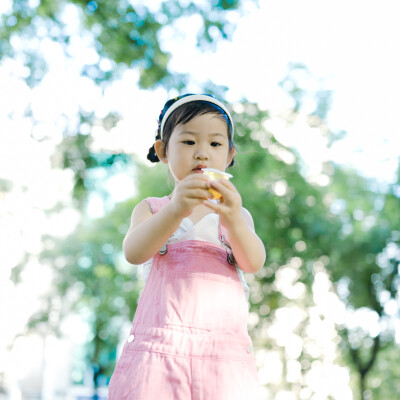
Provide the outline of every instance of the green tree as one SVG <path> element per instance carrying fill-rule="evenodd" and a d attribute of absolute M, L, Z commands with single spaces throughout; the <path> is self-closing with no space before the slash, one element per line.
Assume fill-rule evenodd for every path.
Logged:
<path fill-rule="evenodd" d="M 367 313 L 371 318 L 376 320 L 375 329 L 368 328 L 368 323 L 355 326 L 338 325 L 342 340 L 340 346 L 347 363 L 351 366 L 357 377 L 360 399 L 365 400 L 371 398 L 371 393 L 378 398 L 387 398 L 387 390 L 372 382 L 381 382 L 379 365 L 385 364 L 379 357 L 387 356 L 389 352 L 400 353 L 394 338 L 396 321 L 399 311 L 398 303 L 399 289 L 400 235 L 399 231 L 400 221 L 400 158 L 396 182 L 389 185 L 380 183 L 362 176 L 358 172 L 335 165 L 330 166 L 331 183 L 324 192 L 327 216 L 339 223 L 330 233 L 325 227 L 318 233 L 328 240 L 328 247 L 320 245 L 329 261 L 327 267 L 338 295 L 345 305 L 349 313 Z M 316 109 L 309 114 L 318 117 L 317 124 L 323 124 L 329 110 L 329 92 L 318 90 L 314 93 L 307 91 L 304 82 L 311 77 L 307 67 L 301 64 L 292 64 L 287 75 L 281 83 L 294 100 L 294 113 L 301 111 L 304 98 L 314 96 Z M 326 129 L 330 136 L 330 142 L 343 138 L 344 132 L 332 132 Z M 393 387 L 392 396 L 399 391 Z"/>
<path fill-rule="evenodd" d="M 398 259 L 393 251 L 386 256 L 387 248 L 399 241 L 396 229 L 398 198 L 395 184 L 391 190 L 378 194 L 369 181 L 355 173 L 333 165 L 325 167 L 332 183 L 324 187 L 311 183 L 300 173 L 302 161 L 293 151 L 280 144 L 264 126 L 270 114 L 258 108 L 256 104 L 242 102 L 235 113 L 236 139 L 239 149 L 233 169 L 234 182 L 242 195 L 245 207 L 252 213 L 257 231 L 265 244 L 267 252 L 267 263 L 251 283 L 252 287 L 250 312 L 257 317 L 250 328 L 257 349 L 280 349 L 284 366 L 288 362 L 284 348 L 266 333 L 274 324 L 281 309 L 295 306 L 307 311 L 313 304 L 313 289 L 317 268 L 324 268 L 333 281 L 335 291 L 350 310 L 369 308 L 385 320 L 384 305 L 377 302 L 390 287 L 391 295 L 384 294 L 385 303 L 397 297 Z M 54 264 L 55 290 L 49 298 L 59 298 L 68 311 L 78 312 L 89 321 L 94 337 L 88 344 L 88 364 L 96 367 L 97 378 L 109 377 L 115 361 L 115 351 L 122 325 L 133 318 L 141 283 L 135 277 L 135 269 L 122 260 L 121 245 L 124 232 L 128 229 L 131 210 L 140 199 L 149 196 L 162 196 L 170 192 L 165 166 L 160 165 L 150 168 L 136 162 L 138 194 L 134 200 L 116 205 L 109 215 L 98 220 L 84 220 L 70 237 L 54 244 L 51 238 L 46 239 L 48 251 L 42 253 L 42 261 Z M 350 329 L 345 325 L 337 327 L 342 337 L 343 362 L 349 363 L 359 377 L 361 390 L 367 396 L 368 390 L 378 393 L 397 389 L 388 385 L 381 389 L 376 384 L 382 373 L 375 365 L 385 365 L 377 356 L 378 352 L 387 353 L 386 349 L 394 347 L 393 330 L 380 331 L 373 337 L 360 329 Z M 297 269 L 298 275 L 293 283 L 304 290 L 304 296 L 294 297 L 280 286 L 279 279 L 282 269 Z M 302 365 L 302 374 L 310 372 L 313 362 L 324 357 L 309 353 L 305 339 L 296 360 Z M 296 393 L 306 388 L 306 384 L 284 382 L 269 388 L 271 395 L 284 388 Z M 310 320 L 308 314 L 293 331 L 293 336 L 306 338 Z M 54 314 L 52 302 L 48 301 L 38 321 Z M 384 223 L 390 215 L 393 220 Z M 381 265 L 375 263 L 379 256 Z M 105 321 L 112 322 L 105 328 Z"/>
<path fill-rule="evenodd" d="M 398 193 L 398 182 L 382 190 L 377 183 L 360 177 L 354 172 L 337 169 L 331 191 L 335 197 L 332 204 L 343 224 L 338 241 L 338 247 L 331 252 L 331 265 L 332 279 L 337 285 L 342 300 L 352 312 L 368 312 L 371 318 L 375 319 L 375 329 L 369 329 L 367 324 L 350 328 L 345 326 L 341 326 L 342 347 L 350 363 L 358 374 L 361 399 L 369 399 L 371 389 L 376 395 L 380 391 L 379 387 L 368 387 L 368 381 L 374 381 L 374 377 L 380 374 L 377 369 L 379 365 L 378 358 L 388 354 L 387 349 L 398 354 L 400 350 L 395 346 L 394 329 L 399 310 L 398 303 L 399 289 L 400 235 L 399 231 L 400 215 L 400 199 Z"/>
<path fill-rule="evenodd" d="M 230 39 L 235 28 L 231 14 L 242 14 L 244 3 L 254 3 L 256 0 L 214 0 L 210 2 L 190 3 L 181 0 L 161 1 L 157 7 L 124 0 L 58 0 L 52 1 L 42 0 L 35 2 L 24 0 L 13 0 L 9 11 L 0 16 L 0 62 L 9 59 L 20 60 L 28 73 L 23 77 L 31 87 L 38 85 L 47 73 L 47 63 L 40 46 L 47 39 L 61 46 L 66 57 L 70 57 L 73 42 L 79 37 L 83 37 L 90 42 L 97 55 L 97 61 L 90 64 L 81 64 L 81 75 L 90 78 L 103 89 L 113 81 L 119 79 L 124 71 L 131 69 L 139 72 L 140 78 L 138 83 L 140 87 L 151 89 L 160 86 L 169 90 L 183 90 L 190 79 L 189 75 L 176 73 L 170 70 L 169 65 L 171 54 L 163 48 L 162 36 L 164 27 L 174 27 L 180 20 L 195 16 L 200 18 L 201 23 L 197 33 L 197 46 L 205 51 L 214 49 L 218 41 Z M 71 168 L 74 173 L 74 197 L 82 208 L 87 199 L 87 189 L 92 183 L 87 171 L 99 167 L 111 167 L 114 162 L 127 161 L 122 155 L 105 154 L 95 155 L 88 151 L 89 140 L 86 127 L 95 125 L 95 115 L 80 110 L 77 125 L 67 123 L 64 133 L 65 140 L 60 147 L 61 157 L 57 157 L 62 168 Z M 121 116 L 111 112 L 102 122 L 103 126 L 109 130 L 118 122 Z M 77 18 L 79 25 L 77 29 L 71 29 L 71 20 Z M 27 109 L 27 117 L 32 112 Z"/>
<path fill-rule="evenodd" d="M 46 60 L 40 49 L 42 42 L 48 40 L 61 46 L 66 57 L 70 57 L 71 47 L 77 36 L 82 36 L 91 42 L 97 54 L 97 62 L 81 65 L 81 75 L 88 77 L 103 89 L 128 69 L 134 69 L 140 73 L 139 85 L 143 88 L 153 88 L 157 86 L 177 90 L 184 88 L 188 79 L 188 75 L 171 72 L 168 64 L 171 56 L 163 47 L 160 38 L 165 27 L 173 26 L 181 19 L 197 16 L 202 22 L 197 34 L 197 45 L 203 49 L 213 49 L 219 40 L 229 39 L 234 29 L 231 14 L 242 12 L 242 3 L 254 0 L 217 0 L 200 4 L 177 1 L 162 2 L 156 7 L 122 0 L 74 1 L 62 0 L 33 2 L 25 0 L 13 0 L 9 11 L 0 15 L 0 63 L 11 59 L 20 60 L 28 73 L 23 77 L 31 87 L 38 86 L 47 72 Z M 109 376 L 114 360 L 122 321 L 132 317 L 140 288 L 136 284 L 132 270 L 122 262 L 118 262 L 122 235 L 129 222 L 129 213 L 135 204 L 135 199 L 103 219 L 95 222 L 84 218 L 74 234 L 59 243 L 51 238 L 43 238 L 45 248 L 40 260 L 52 265 L 54 273 L 54 290 L 44 302 L 42 310 L 32 317 L 28 327 L 33 328 L 46 323 L 52 331 L 58 332 L 59 323 L 68 312 L 76 312 L 85 316 L 92 330 L 92 337 L 87 346 L 87 362 L 92 366 L 94 386 L 98 385 L 102 377 Z M 54 158 L 54 166 L 71 170 L 74 175 L 74 189 L 73 194 L 76 206 L 84 210 L 89 192 L 99 191 L 100 181 L 94 177 L 93 171 L 104 170 L 110 176 L 120 164 L 129 168 L 134 164 L 127 154 L 95 153 L 90 150 L 91 138 L 84 126 L 93 127 L 95 120 L 95 115 L 80 110 L 76 127 L 69 124 L 63 133 L 64 137 Z M 120 116 L 111 112 L 101 123 L 109 131 L 116 123 Z M 16 283 L 30 254 L 26 254 L 12 272 L 12 277 Z M 79 25 L 78 30 L 71 29 L 71 15 L 78 15 Z M 107 197 L 107 192 L 103 190 L 100 194 Z M 113 297 L 117 290 L 121 296 Z M 119 219 L 124 214 L 122 226 Z M 30 109 L 25 113 L 30 117 Z"/>
<path fill-rule="evenodd" d="M 89 36 L 99 56 L 99 63 L 83 66 L 82 73 L 103 84 L 116 77 L 121 70 L 127 67 L 140 70 L 140 85 L 145 88 L 151 88 L 156 85 L 171 86 L 175 88 L 185 87 L 186 76 L 173 74 L 167 69 L 171 55 L 162 48 L 159 37 L 163 28 L 174 24 L 177 20 L 195 15 L 200 16 L 202 23 L 197 35 L 198 43 L 203 49 L 215 46 L 215 42 L 222 39 L 229 39 L 234 29 L 234 24 L 230 23 L 229 12 L 241 12 L 243 0 L 214 0 L 209 2 L 189 3 L 177 0 L 169 1 L 161 1 L 156 9 L 137 2 L 104 0 L 61 0 L 32 2 L 25 0 L 13 0 L 11 10 L 2 16 L 0 22 L 0 58 L 13 57 L 22 51 L 26 65 L 29 69 L 28 82 L 33 85 L 38 84 L 46 71 L 46 64 L 39 51 L 40 40 L 48 38 L 55 42 L 62 44 L 67 55 L 72 36 L 76 33 L 71 33 L 67 12 L 74 8 L 79 12 L 80 34 Z M 12 41 L 18 37 L 26 41 L 26 45 L 17 50 Z M 101 59 L 109 59 L 112 65 L 110 69 L 105 70 L 101 66 Z"/>
<path fill-rule="evenodd" d="M 88 368 L 93 372 L 94 387 L 107 383 L 115 367 L 117 345 L 122 341 L 123 327 L 133 319 L 140 293 L 143 288 L 143 283 L 139 278 L 138 267 L 127 264 L 122 252 L 122 240 L 129 226 L 131 211 L 142 198 L 138 197 L 116 205 L 110 213 L 101 218 L 93 219 L 84 217 L 73 233 L 62 239 L 47 236 L 43 238 L 44 249 L 40 256 L 41 262 L 51 266 L 53 273 L 53 284 L 40 310 L 32 316 L 29 322 L 29 328 L 34 329 L 39 325 L 46 324 L 50 331 L 60 335 L 60 327 L 65 317 L 71 315 L 78 315 L 86 322 L 90 330 L 83 353 L 84 354 L 85 370 L 80 369 L 82 364 L 80 359 L 75 360 L 73 367 L 78 376 L 83 376 Z M 142 173 L 138 183 L 140 196 L 161 195 L 168 190 L 166 175 L 158 166 Z M 138 169 L 143 170 L 143 166 L 138 165 Z"/>
<path fill-rule="evenodd" d="M 399 276 L 399 182 L 382 190 L 355 173 L 327 163 L 324 171 L 331 183 L 324 187 L 309 182 L 303 174 L 304 166 L 296 152 L 283 146 L 263 125 L 270 115 L 253 104 L 243 101 L 234 114 L 239 150 L 236 165 L 232 170 L 234 181 L 254 218 L 257 231 L 266 245 L 267 257 L 265 268 L 252 280 L 251 311 L 254 318 L 251 331 L 257 348 L 280 349 L 285 370 L 288 366 L 285 348 L 268 335 L 268 329 L 277 321 L 280 310 L 294 306 L 303 308 L 306 316 L 294 329 L 293 337 L 305 338 L 295 361 L 300 363 L 303 376 L 312 368 L 312 362 L 321 357 L 307 350 L 307 328 L 310 318 L 307 312 L 313 305 L 313 290 L 317 269 L 326 271 L 332 280 L 334 289 L 349 311 L 366 310 L 379 318 L 381 329 L 372 333 L 363 327 L 338 326 L 341 338 L 342 361 L 351 366 L 358 379 L 362 397 L 393 398 L 398 392 L 398 386 L 383 379 L 384 369 L 390 367 L 394 377 L 397 369 L 393 367 L 398 349 L 393 338 L 394 303 L 398 298 Z M 106 217 L 93 220 L 84 217 L 74 233 L 60 241 L 47 237 L 43 239 L 44 249 L 40 260 L 51 265 L 54 272 L 54 286 L 39 313 L 31 318 L 31 327 L 43 322 L 56 332 L 60 322 L 70 312 L 78 313 L 88 322 L 92 333 L 87 339 L 86 355 L 87 365 L 92 368 L 95 387 L 109 377 L 115 361 L 115 353 L 122 325 L 132 319 L 141 287 L 134 268 L 122 260 L 121 241 L 128 227 L 131 210 L 142 197 L 164 195 L 169 191 L 165 171 L 161 166 L 145 168 L 127 154 L 95 153 L 90 149 L 90 136 L 81 129 L 82 124 L 93 125 L 94 116 L 81 112 L 77 127 L 65 132 L 65 138 L 57 151 L 58 167 L 71 169 L 74 174 L 74 196 L 80 208 L 84 205 L 88 194 L 101 186 L 91 173 L 100 168 L 112 173 L 117 164 L 136 169 L 138 192 L 137 198 L 114 206 Z M 44 36 L 61 44 L 67 55 L 72 37 L 65 16 L 69 6 L 78 11 L 81 33 L 89 36 L 98 55 L 98 63 L 82 66 L 82 72 L 103 88 L 128 68 L 138 69 L 142 87 L 185 88 L 188 76 L 171 73 L 168 67 L 169 54 L 162 47 L 160 37 L 164 26 L 172 25 L 181 18 L 197 14 L 203 22 L 198 35 L 198 44 L 204 48 L 212 47 L 220 38 L 229 38 L 233 28 L 228 13 L 239 12 L 243 1 L 214 1 L 200 5 L 192 4 L 185 6 L 179 1 L 163 2 L 157 10 L 123 1 L 47 1 L 33 2 L 15 0 L 9 13 L 2 15 L 0 25 L 0 58 L 22 57 L 29 72 L 26 79 L 31 86 L 38 85 L 46 72 L 45 61 L 37 49 Z M 342 136 L 342 132 L 331 132 L 325 124 L 330 102 L 330 93 L 321 89 L 311 95 L 298 79 L 298 72 L 309 76 L 306 67 L 294 65 L 282 85 L 294 99 L 293 111 L 288 117 L 288 124 L 302 113 L 307 113 L 311 124 L 327 134 L 331 142 Z M 304 293 L 296 298 L 279 285 L 284 270 L 295 274 L 292 283 Z M 282 388 L 298 393 L 306 387 L 305 383 L 283 382 L 270 388 L 271 397 Z M 312 95 L 315 100 L 315 110 L 303 110 L 303 98 Z M 119 115 L 111 114 L 102 122 L 108 130 L 118 121 Z M 224 98 L 224 91 L 208 83 L 208 91 Z M 13 276 L 16 282 L 24 263 L 14 269 Z M 111 67 L 105 69 L 101 60 L 108 60 Z M 21 39 L 19 48 L 13 45 Z"/>

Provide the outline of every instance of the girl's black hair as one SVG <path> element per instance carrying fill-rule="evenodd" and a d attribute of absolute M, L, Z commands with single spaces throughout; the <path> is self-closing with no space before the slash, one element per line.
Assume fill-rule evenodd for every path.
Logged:
<path fill-rule="evenodd" d="M 235 148 L 232 135 L 233 129 L 230 119 L 224 111 L 224 110 L 217 105 L 206 101 L 200 100 L 185 103 L 172 112 L 166 121 L 163 130 L 163 137 L 161 138 L 160 130 L 163 117 L 170 106 L 178 100 L 189 95 L 185 95 L 169 100 L 165 103 L 164 107 L 159 116 L 156 140 L 160 139 L 163 141 L 165 150 L 166 150 L 173 130 L 178 124 L 184 124 L 197 117 L 209 113 L 215 114 L 226 122 L 228 130 L 229 150 Z M 156 153 L 154 144 L 148 151 L 147 159 L 154 163 L 160 161 Z M 228 167 L 235 165 L 233 158 L 232 161 Z"/>

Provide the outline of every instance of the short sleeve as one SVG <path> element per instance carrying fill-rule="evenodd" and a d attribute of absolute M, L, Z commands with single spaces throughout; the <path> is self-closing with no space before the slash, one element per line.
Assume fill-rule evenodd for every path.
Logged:
<path fill-rule="evenodd" d="M 164 207 L 169 201 L 169 200 L 168 196 L 165 196 L 161 198 L 155 197 L 149 197 L 145 199 L 144 199 L 149 205 L 153 214 L 157 213 L 160 209 Z"/>

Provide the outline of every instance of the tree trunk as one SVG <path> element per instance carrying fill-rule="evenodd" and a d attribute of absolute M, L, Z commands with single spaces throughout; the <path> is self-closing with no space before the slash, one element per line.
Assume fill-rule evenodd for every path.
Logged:
<path fill-rule="evenodd" d="M 361 373 L 360 376 L 360 396 L 361 400 L 366 400 L 365 393 L 366 388 L 365 385 L 366 374 Z"/>
<path fill-rule="evenodd" d="M 350 354 L 354 364 L 356 367 L 360 377 L 360 400 L 367 400 L 365 396 L 366 386 L 366 377 L 369 371 L 370 371 L 376 360 L 376 358 L 380 348 L 380 338 L 378 334 L 373 340 L 374 344 L 368 361 L 363 362 L 359 353 L 360 349 L 350 349 Z"/>

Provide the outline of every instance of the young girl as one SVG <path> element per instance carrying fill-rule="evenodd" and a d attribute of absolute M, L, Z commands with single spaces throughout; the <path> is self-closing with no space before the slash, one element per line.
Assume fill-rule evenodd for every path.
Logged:
<path fill-rule="evenodd" d="M 266 249 L 254 231 L 254 224 L 249 212 L 242 207 L 241 196 L 229 180 L 211 181 L 202 172 L 203 167 L 214 168 L 223 171 L 232 164 L 235 151 L 233 144 L 234 127 L 230 113 L 223 104 L 212 96 L 189 94 L 167 101 L 160 115 L 156 140 L 147 157 L 154 162 L 160 161 L 167 164 L 176 184 L 171 195 L 160 198 L 150 197 L 139 203 L 133 211 L 130 228 L 124 240 L 123 247 L 126 258 L 132 264 L 144 264 L 147 281 L 138 305 L 132 327 L 109 385 L 109 400 L 259 400 L 257 375 L 251 340 L 247 331 L 248 305 L 248 289 L 242 272 L 255 273 L 264 265 Z M 211 188 L 223 195 L 219 201 L 212 200 Z"/>

